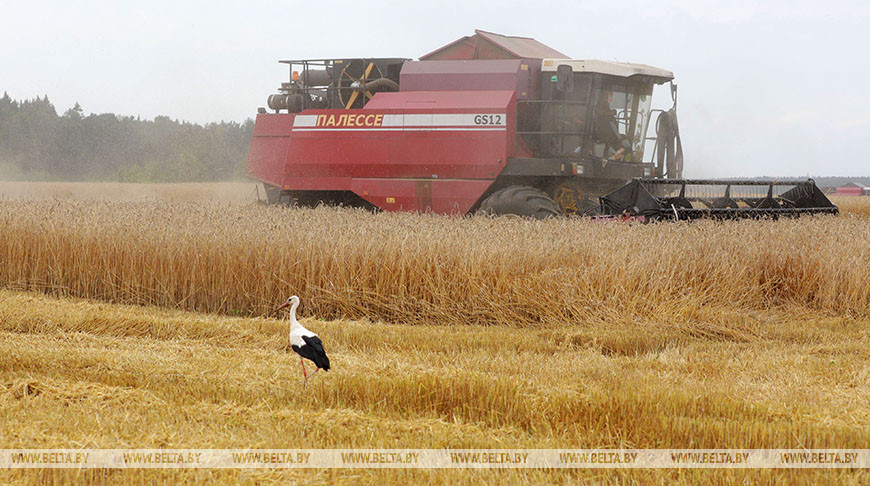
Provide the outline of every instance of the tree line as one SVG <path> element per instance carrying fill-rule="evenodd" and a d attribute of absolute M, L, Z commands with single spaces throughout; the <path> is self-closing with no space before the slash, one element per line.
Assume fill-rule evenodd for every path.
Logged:
<path fill-rule="evenodd" d="M 0 179 L 13 180 L 72 181 L 177 182 L 230 180 L 242 176 L 253 130 L 253 121 L 209 123 L 203 126 L 159 116 L 149 121 L 137 117 L 108 114 L 85 114 L 78 103 L 60 116 L 47 97 L 15 101 L 6 92 L 0 101 Z"/>

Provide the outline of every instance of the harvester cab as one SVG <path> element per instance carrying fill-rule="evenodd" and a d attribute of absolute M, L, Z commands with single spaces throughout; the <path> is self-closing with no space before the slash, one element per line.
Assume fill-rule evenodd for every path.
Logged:
<path fill-rule="evenodd" d="M 541 100 L 520 100 L 518 108 L 529 113 L 518 118 L 525 125 L 520 132 L 541 156 L 548 157 L 589 158 L 651 164 L 643 168 L 645 176 L 681 177 L 682 166 L 681 153 L 669 146 L 680 139 L 674 123 L 664 123 L 663 117 L 676 120 L 676 88 L 672 72 L 646 65 L 596 60 L 543 59 L 541 67 Z M 670 83 L 673 106 L 670 110 L 652 109 L 653 88 L 664 83 Z M 651 119 L 658 121 L 655 136 L 648 136 Z M 666 134 L 662 133 L 662 127 L 674 127 Z M 537 106 L 525 108 L 524 104 Z"/>

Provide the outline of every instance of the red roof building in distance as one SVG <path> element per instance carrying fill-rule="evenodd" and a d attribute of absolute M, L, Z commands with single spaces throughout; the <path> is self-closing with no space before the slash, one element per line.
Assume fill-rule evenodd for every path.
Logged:
<path fill-rule="evenodd" d="M 854 195 L 858 196 L 863 195 L 870 195 L 870 188 L 861 185 L 853 182 L 851 182 L 838 187 L 837 187 L 834 192 L 837 195 Z"/>
<path fill-rule="evenodd" d="M 432 52 L 420 57 L 420 60 L 462 60 L 485 59 L 568 59 L 568 56 L 531 38 L 525 37 L 507 36 L 475 29 L 475 35 L 463 37 Z"/>

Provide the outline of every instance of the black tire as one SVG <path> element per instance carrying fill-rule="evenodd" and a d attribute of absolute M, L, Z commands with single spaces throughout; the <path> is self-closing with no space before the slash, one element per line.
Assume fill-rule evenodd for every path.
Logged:
<path fill-rule="evenodd" d="M 477 212 L 489 215 L 515 215 L 537 219 L 544 219 L 554 217 L 562 214 L 559 205 L 543 191 L 527 186 L 511 186 L 492 193 L 482 202 Z"/>

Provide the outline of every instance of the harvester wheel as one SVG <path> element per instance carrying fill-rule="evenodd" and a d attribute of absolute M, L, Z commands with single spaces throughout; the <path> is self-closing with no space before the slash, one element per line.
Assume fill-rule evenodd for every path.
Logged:
<path fill-rule="evenodd" d="M 544 192 L 529 186 L 511 186 L 492 193 L 482 202 L 477 212 L 490 215 L 515 215 L 540 219 L 544 219 L 557 216 L 561 213 L 559 205 Z"/>

